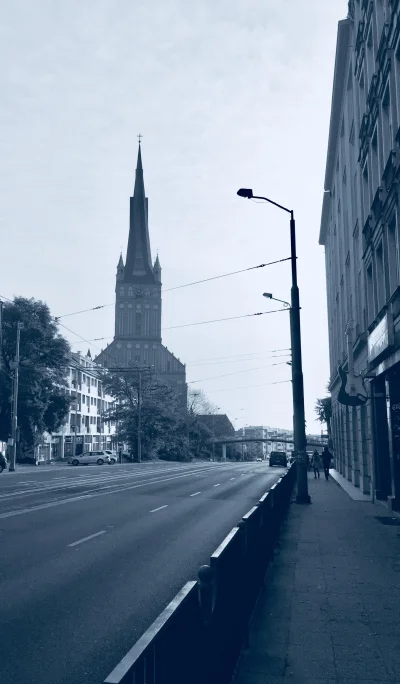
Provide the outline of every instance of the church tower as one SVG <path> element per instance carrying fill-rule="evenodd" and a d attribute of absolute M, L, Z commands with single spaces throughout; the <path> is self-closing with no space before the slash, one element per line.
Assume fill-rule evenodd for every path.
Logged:
<path fill-rule="evenodd" d="M 161 265 L 158 254 L 153 264 L 151 254 L 148 220 L 148 200 L 145 193 L 141 148 L 139 141 L 136 174 L 133 195 L 130 199 L 130 217 L 128 243 L 125 263 L 121 254 L 118 262 L 116 277 L 115 324 L 114 341 L 98 355 L 95 361 L 105 367 L 119 367 L 152 366 L 157 374 L 166 382 L 181 386 L 182 393 L 186 395 L 185 367 L 162 343 L 161 332 L 162 298 Z"/>
<path fill-rule="evenodd" d="M 157 256 L 156 263 L 152 264 L 148 224 L 148 200 L 145 195 L 141 150 L 139 145 L 135 183 L 133 195 L 130 199 L 130 224 L 126 259 L 124 264 L 121 254 L 117 268 L 115 318 L 115 339 L 122 340 L 128 339 L 133 337 L 146 343 L 161 343 L 161 269 Z"/>

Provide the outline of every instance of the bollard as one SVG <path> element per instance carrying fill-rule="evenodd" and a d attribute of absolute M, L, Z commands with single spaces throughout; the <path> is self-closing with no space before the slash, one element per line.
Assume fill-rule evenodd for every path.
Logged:
<path fill-rule="evenodd" d="M 209 565 L 202 565 L 198 571 L 198 595 L 203 625 L 208 626 L 211 622 L 214 610 L 215 604 L 214 574 Z"/>

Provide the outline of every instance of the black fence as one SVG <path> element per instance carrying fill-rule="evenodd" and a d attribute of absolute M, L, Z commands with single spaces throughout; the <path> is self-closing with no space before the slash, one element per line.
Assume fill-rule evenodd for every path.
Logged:
<path fill-rule="evenodd" d="M 105 680 L 103 684 L 229 684 L 242 647 L 246 641 L 248 626 L 279 532 L 280 526 L 289 504 L 296 476 L 296 467 L 294 463 L 284 475 L 241 520 L 212 555 L 209 565 L 202 566 L 198 573 L 198 581 L 188 582 Z"/>

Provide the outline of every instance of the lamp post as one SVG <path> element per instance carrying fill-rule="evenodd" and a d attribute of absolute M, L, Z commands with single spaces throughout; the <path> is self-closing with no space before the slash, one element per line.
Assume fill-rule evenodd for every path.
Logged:
<path fill-rule="evenodd" d="M 18 322 L 17 327 L 16 356 L 12 366 L 14 371 L 13 388 L 13 402 L 12 425 L 12 445 L 11 458 L 9 468 L 9 472 L 14 472 L 16 464 L 17 444 L 18 416 L 17 418 L 18 407 L 19 373 L 20 353 L 20 334 L 22 327 L 22 323 Z"/>
<path fill-rule="evenodd" d="M 287 302 L 283 300 L 275 298 L 271 293 L 263 293 L 263 296 L 272 300 L 282 303 L 286 308 L 290 309 L 291 307 L 291 305 Z"/>
<path fill-rule="evenodd" d="M 292 377 L 293 411 L 294 443 L 297 465 L 297 490 L 296 503 L 310 503 L 311 499 L 308 493 L 308 484 L 304 398 L 304 389 L 302 365 L 299 289 L 297 282 L 297 262 L 295 225 L 294 212 L 268 198 L 254 195 L 251 189 L 242 188 L 236 193 L 241 197 L 249 199 L 253 198 L 263 200 L 290 214 L 291 271 L 292 275 L 290 318 L 291 346 L 292 350 Z"/>

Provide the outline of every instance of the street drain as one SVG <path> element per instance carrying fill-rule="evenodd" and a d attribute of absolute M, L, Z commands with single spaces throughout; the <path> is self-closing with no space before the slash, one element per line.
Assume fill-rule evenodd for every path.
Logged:
<path fill-rule="evenodd" d="M 376 519 L 381 523 L 385 525 L 396 526 L 400 526 L 400 518 L 395 517 L 379 516 L 375 516 Z"/>

